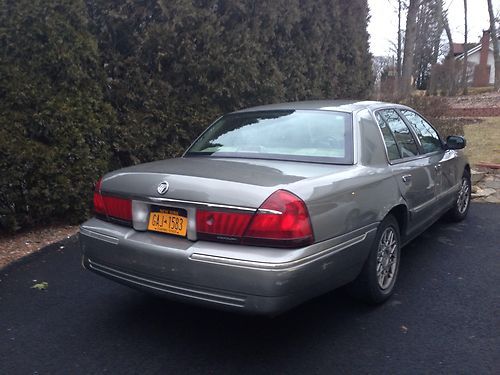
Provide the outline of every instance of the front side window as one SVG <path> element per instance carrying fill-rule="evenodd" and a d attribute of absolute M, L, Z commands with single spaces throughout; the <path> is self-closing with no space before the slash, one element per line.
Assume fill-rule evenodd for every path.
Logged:
<path fill-rule="evenodd" d="M 384 123 L 388 126 L 392 133 L 396 142 L 400 154 L 402 158 L 412 157 L 418 155 L 418 150 L 417 145 L 410 130 L 403 120 L 395 110 L 391 109 L 381 110 L 377 112 Z"/>
<path fill-rule="evenodd" d="M 424 153 L 428 153 L 442 150 L 442 145 L 437 132 L 433 129 L 431 125 L 415 112 L 408 110 L 401 110 L 401 112 L 405 117 L 413 126 L 418 137 L 423 147 Z"/>
<path fill-rule="evenodd" d="M 321 162 L 344 164 L 353 164 L 352 118 L 351 114 L 341 112 L 314 110 L 279 110 L 277 111 L 249 112 L 235 113 L 224 116 L 215 123 L 188 149 L 185 156 L 233 157 Z"/>

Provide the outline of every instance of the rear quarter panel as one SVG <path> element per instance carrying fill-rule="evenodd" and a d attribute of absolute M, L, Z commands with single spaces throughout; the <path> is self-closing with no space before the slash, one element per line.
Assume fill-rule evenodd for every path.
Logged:
<path fill-rule="evenodd" d="M 397 183 L 388 165 L 383 142 L 379 131 L 368 110 L 364 110 L 354 115 L 354 147 L 356 165 L 354 169 L 297 182 L 294 186 L 293 192 L 305 200 L 308 207 L 316 241 L 321 241 L 351 232 L 355 230 L 381 221 L 393 207 L 405 203 L 400 194 Z"/>

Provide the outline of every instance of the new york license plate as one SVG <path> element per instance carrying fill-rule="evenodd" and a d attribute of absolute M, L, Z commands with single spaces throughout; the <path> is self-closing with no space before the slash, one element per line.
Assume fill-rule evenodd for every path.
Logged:
<path fill-rule="evenodd" d="M 150 214 L 148 226 L 148 230 L 160 232 L 180 236 L 186 236 L 188 223 L 187 218 L 187 211 L 180 209 L 176 209 L 152 207 Z"/>

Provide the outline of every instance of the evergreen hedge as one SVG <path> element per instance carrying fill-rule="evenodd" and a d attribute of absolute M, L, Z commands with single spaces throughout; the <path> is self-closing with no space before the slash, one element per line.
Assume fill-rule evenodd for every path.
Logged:
<path fill-rule="evenodd" d="M 100 66 L 99 53 L 95 39 L 87 30 L 88 21 L 85 3 L 72 0 L 16 0 L 1 2 L 0 28 L 0 221 L 2 228 L 11 230 L 19 227 L 48 221 L 54 218 L 66 218 L 73 223 L 88 214 L 89 198 L 94 178 L 108 168 L 109 150 L 106 134 L 115 117 L 113 108 L 104 100 L 101 84 L 105 77 Z"/>
<path fill-rule="evenodd" d="M 251 105 L 303 99 L 365 97 L 371 86 L 372 75 L 366 27 L 368 13 L 366 0 L 113 0 L 0 0 L 0 229 L 8 230 L 60 218 L 74 223 L 88 216 L 93 183 L 104 171 L 132 164 L 178 155 L 203 128 L 223 113 Z"/>

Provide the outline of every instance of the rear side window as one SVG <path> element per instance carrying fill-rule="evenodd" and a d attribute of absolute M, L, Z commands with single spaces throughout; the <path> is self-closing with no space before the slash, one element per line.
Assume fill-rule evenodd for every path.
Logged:
<path fill-rule="evenodd" d="M 390 130 L 393 136 L 400 154 L 402 158 L 412 157 L 418 155 L 418 150 L 416 142 L 410 130 L 403 120 L 395 110 L 388 109 L 386 110 L 382 110 L 377 113 L 384 123 Z M 381 123 L 379 119 L 379 127 Z M 388 148 L 388 154 L 389 152 L 389 146 Z M 390 156 L 388 157 L 392 160 Z"/>
<path fill-rule="evenodd" d="M 408 110 L 401 110 L 401 112 L 405 117 L 413 126 L 416 133 L 423 147 L 424 153 L 429 153 L 442 150 L 442 145 L 437 132 L 433 129 L 431 125 L 415 112 Z"/>
<path fill-rule="evenodd" d="M 375 115 L 383 136 L 387 151 L 389 160 L 396 160 L 401 158 L 398 147 L 395 140 L 394 136 L 384 120 L 381 115 L 377 112 Z"/>

